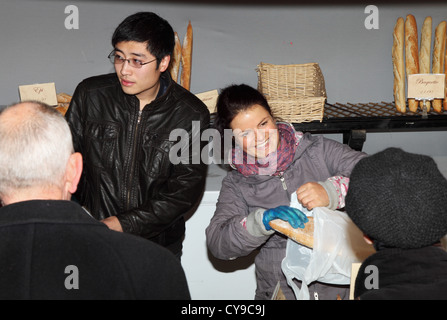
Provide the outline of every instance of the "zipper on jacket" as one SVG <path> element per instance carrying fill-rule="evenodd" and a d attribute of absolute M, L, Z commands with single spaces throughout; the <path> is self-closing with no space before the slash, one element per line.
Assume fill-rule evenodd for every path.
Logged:
<path fill-rule="evenodd" d="M 282 173 L 280 173 L 279 176 L 278 176 L 282 184 L 284 190 L 287 190 L 287 186 L 285 180 L 285 179 Z"/>
<path fill-rule="evenodd" d="M 137 146 L 139 127 L 139 125 L 141 120 L 142 114 L 142 110 L 139 110 L 137 122 L 134 133 L 134 138 L 132 154 L 131 159 L 131 168 L 129 176 L 129 181 L 127 193 L 127 200 L 126 207 L 128 211 L 130 207 L 130 200 L 132 187 L 132 183 L 135 165 L 136 160 L 134 159 L 136 158 Z"/>
<path fill-rule="evenodd" d="M 139 125 L 141 118 L 142 114 L 142 110 L 139 110 L 139 113 L 137 122 Z"/>

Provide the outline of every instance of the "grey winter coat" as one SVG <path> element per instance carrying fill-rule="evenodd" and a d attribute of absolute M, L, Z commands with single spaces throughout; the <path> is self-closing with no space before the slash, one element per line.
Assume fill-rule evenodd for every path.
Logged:
<path fill-rule="evenodd" d="M 286 279 L 281 270 L 281 262 L 285 256 L 287 238 L 280 234 L 273 231 L 266 231 L 259 218 L 266 209 L 272 208 L 282 205 L 290 205 L 291 195 L 303 184 L 309 182 L 320 182 L 325 188 L 330 198 L 334 199 L 335 188 L 331 189 L 330 184 L 324 182 L 329 178 L 335 176 L 349 177 L 350 173 L 357 162 L 366 155 L 336 141 L 319 136 L 313 136 L 306 132 L 302 138 L 297 148 L 293 162 L 283 174 L 283 178 L 276 176 L 255 175 L 246 177 L 235 170 L 229 172 L 223 181 L 215 212 L 206 231 L 208 248 L 216 258 L 230 260 L 250 254 L 253 250 L 260 249 L 255 260 L 257 286 L 255 299 L 270 299 L 278 282 L 281 281 L 281 288 L 287 299 L 295 299 L 293 292 L 287 284 Z M 317 283 L 310 286 L 309 290 L 312 298 L 315 290 L 320 299 L 335 299 L 338 293 L 343 298 L 348 298 L 348 291 L 345 286 L 343 290 Z M 251 232 L 256 224 L 265 230 L 261 232 Z"/>

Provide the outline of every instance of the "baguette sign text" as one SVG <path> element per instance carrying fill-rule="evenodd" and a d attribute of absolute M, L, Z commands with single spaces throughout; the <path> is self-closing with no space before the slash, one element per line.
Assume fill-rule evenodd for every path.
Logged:
<path fill-rule="evenodd" d="M 445 94 L 445 74 L 413 74 L 408 76 L 408 98 L 412 98 L 422 100 L 443 99 Z"/>

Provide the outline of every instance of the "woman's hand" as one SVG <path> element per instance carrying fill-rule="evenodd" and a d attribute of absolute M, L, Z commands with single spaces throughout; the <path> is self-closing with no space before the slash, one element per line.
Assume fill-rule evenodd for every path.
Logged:
<path fill-rule="evenodd" d="M 296 190 L 298 200 L 303 206 L 309 210 L 311 210 L 316 207 L 327 207 L 329 204 L 329 197 L 326 191 L 323 186 L 316 182 L 311 182 L 304 184 Z"/>
<path fill-rule="evenodd" d="M 272 229 L 268 222 L 276 219 L 280 219 L 288 222 L 294 228 L 304 228 L 304 223 L 308 222 L 308 218 L 303 212 L 298 209 L 288 206 L 278 206 L 278 207 L 266 210 L 264 213 L 262 221 L 267 231 Z"/>

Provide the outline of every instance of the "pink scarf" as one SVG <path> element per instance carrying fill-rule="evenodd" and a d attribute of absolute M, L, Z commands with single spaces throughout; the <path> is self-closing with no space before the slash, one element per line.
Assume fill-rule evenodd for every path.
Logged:
<path fill-rule="evenodd" d="M 252 156 L 245 153 L 240 146 L 236 145 L 236 147 L 232 149 L 231 165 L 245 176 L 256 175 L 278 175 L 283 173 L 289 166 L 291 164 L 295 154 L 296 149 L 302 136 L 302 132 L 295 132 L 294 128 L 289 124 L 285 123 L 277 123 L 279 138 L 279 146 L 277 150 L 266 157 L 262 159 L 256 159 Z"/>

